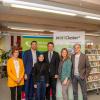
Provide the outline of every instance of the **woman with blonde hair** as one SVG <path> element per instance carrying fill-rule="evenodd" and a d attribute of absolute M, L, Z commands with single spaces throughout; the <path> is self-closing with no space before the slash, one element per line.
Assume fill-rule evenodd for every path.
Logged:
<path fill-rule="evenodd" d="M 72 64 L 70 58 L 68 54 L 68 50 L 65 48 L 64 47 L 61 51 L 61 58 L 58 71 L 59 73 L 59 78 L 61 82 L 62 88 L 62 92 L 63 100 L 68 100 L 68 95 L 67 97 L 68 93 L 68 89 L 71 77 L 71 68 Z"/>
<path fill-rule="evenodd" d="M 7 67 L 8 79 L 8 87 L 10 88 L 11 92 L 11 100 L 21 100 L 21 97 L 22 85 L 24 85 L 24 67 L 22 59 L 18 58 L 19 52 L 17 48 L 14 48 L 12 51 L 12 57 L 8 59 L 7 63 Z"/>

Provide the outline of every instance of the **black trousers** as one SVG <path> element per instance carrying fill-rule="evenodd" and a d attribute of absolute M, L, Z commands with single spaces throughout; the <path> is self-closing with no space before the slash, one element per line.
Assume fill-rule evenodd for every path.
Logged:
<path fill-rule="evenodd" d="M 10 87 L 11 93 L 11 100 L 21 100 L 21 98 L 22 86 L 18 86 L 16 87 Z"/>
<path fill-rule="evenodd" d="M 50 87 L 52 90 L 52 100 L 56 100 L 56 89 L 57 79 L 53 78 L 50 78 L 50 82 L 49 85 L 50 83 L 49 87 L 46 88 L 46 100 L 50 100 Z"/>
<path fill-rule="evenodd" d="M 87 90 L 86 86 L 87 88 L 86 81 L 85 79 L 82 79 L 78 76 L 74 76 L 72 81 L 73 85 L 73 88 L 74 100 L 78 100 L 78 83 L 79 83 L 82 91 L 83 99 L 83 100 L 87 100 Z"/>

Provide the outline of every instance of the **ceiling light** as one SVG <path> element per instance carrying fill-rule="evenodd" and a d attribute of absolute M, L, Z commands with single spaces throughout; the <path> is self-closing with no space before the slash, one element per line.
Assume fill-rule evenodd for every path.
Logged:
<path fill-rule="evenodd" d="M 96 17 L 90 16 L 85 16 L 85 18 L 93 19 L 96 20 L 100 20 L 100 17 Z"/>
<path fill-rule="evenodd" d="M 52 6 L 41 4 L 36 3 L 32 3 L 21 1 L 16 0 L 18 1 L 15 0 L 2 0 L 4 5 L 5 4 L 7 4 L 5 3 L 9 4 L 9 6 L 17 8 L 25 9 L 32 10 L 40 11 L 44 12 L 53 13 L 65 15 L 76 16 L 77 14 L 72 12 L 67 9 L 59 7 Z"/>
<path fill-rule="evenodd" d="M 45 30 L 39 29 L 35 29 L 29 28 L 17 27 L 7 27 L 14 30 L 18 30 L 31 31 L 43 31 Z"/>
<path fill-rule="evenodd" d="M 11 7 L 21 8 L 24 9 L 33 10 L 46 12 L 60 14 L 65 15 L 76 16 L 77 14 L 72 13 L 58 10 L 48 9 L 36 7 L 27 6 L 21 5 L 11 4 Z"/>
<path fill-rule="evenodd" d="M 100 37 L 100 35 L 98 34 L 86 34 L 86 36 L 93 36 Z"/>

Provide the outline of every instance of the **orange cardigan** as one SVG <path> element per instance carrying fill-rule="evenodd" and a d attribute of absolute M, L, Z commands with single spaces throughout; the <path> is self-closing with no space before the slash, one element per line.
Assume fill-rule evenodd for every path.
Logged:
<path fill-rule="evenodd" d="M 13 87 L 17 86 L 24 85 L 24 65 L 22 59 L 19 59 L 18 57 L 19 65 L 20 69 L 18 70 L 20 71 L 19 74 L 19 78 L 22 78 L 21 82 L 18 84 L 16 83 L 17 77 L 14 65 L 13 58 L 10 58 L 7 62 L 7 66 L 8 80 L 8 87 Z"/>

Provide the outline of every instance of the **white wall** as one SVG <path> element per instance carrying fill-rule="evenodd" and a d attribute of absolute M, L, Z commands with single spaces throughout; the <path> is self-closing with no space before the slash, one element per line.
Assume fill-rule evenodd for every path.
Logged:
<path fill-rule="evenodd" d="M 11 48 L 10 44 L 11 45 L 10 41 L 11 43 L 11 37 L 9 36 L 4 36 L 0 38 L 0 49 L 2 49 L 6 51 L 10 50 Z"/>
<path fill-rule="evenodd" d="M 85 39 L 90 41 L 94 43 L 96 45 L 100 45 L 100 37 L 92 36 L 86 36 L 86 38 Z"/>

